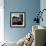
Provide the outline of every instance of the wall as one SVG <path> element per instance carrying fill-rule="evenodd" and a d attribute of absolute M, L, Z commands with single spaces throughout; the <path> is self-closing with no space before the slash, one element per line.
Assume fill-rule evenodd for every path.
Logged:
<path fill-rule="evenodd" d="M 5 40 L 10 41 L 17 41 L 21 38 L 25 36 L 28 32 L 32 30 L 32 24 L 34 24 L 33 20 L 35 16 L 36 17 L 38 15 L 34 14 L 40 10 L 40 0 L 4 0 L 4 36 Z M 26 12 L 26 16 L 25 14 L 26 18 L 26 26 L 23 28 L 11 28 L 10 25 L 10 12 L 12 11 L 16 11 L 14 12 L 21 11 Z"/>
<path fill-rule="evenodd" d="M 46 27 L 46 19 L 45 21 L 46 17 L 46 10 L 43 12 L 42 18 L 43 16 L 43 23 L 41 20 L 40 25 L 41 25 Z M 40 7 L 41 11 L 44 9 L 46 9 L 46 4 L 46 0 L 41 0 L 40 3 Z"/>

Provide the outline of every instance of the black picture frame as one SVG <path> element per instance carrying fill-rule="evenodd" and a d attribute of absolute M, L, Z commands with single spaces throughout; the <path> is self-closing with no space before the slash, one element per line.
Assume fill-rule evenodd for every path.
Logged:
<path fill-rule="evenodd" d="M 25 27 L 25 22 L 26 24 L 25 17 L 26 19 L 25 15 L 25 12 L 10 12 L 10 27 L 14 27 L 12 28 L 19 27 Z"/>

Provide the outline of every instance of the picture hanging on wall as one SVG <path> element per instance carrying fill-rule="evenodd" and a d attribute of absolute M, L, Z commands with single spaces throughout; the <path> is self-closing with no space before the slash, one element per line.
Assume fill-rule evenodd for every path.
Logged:
<path fill-rule="evenodd" d="M 10 27 L 24 27 L 25 25 L 25 12 L 10 12 Z"/>

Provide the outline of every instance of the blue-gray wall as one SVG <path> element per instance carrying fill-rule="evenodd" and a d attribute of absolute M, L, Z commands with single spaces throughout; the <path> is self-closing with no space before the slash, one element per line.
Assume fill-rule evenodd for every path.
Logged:
<path fill-rule="evenodd" d="M 10 41 L 17 41 L 21 38 L 25 36 L 28 32 L 32 30 L 32 25 L 35 23 L 33 21 L 34 17 L 38 16 L 36 14 L 36 12 L 38 12 L 40 8 L 40 0 L 4 0 L 4 34 L 5 38 L 4 36 L 5 40 Z M 15 12 L 13 11 L 18 12 L 16 11 L 21 11 L 26 12 L 26 16 L 25 14 L 26 18 L 26 24 L 25 28 L 11 28 L 10 25 L 10 12 Z"/>
<path fill-rule="evenodd" d="M 43 16 L 43 23 L 41 20 L 40 25 L 41 25 L 46 27 L 46 10 L 43 12 L 42 18 Z M 46 4 L 46 0 L 41 0 L 40 3 L 40 10 L 43 11 L 41 10 L 46 9 Z"/>

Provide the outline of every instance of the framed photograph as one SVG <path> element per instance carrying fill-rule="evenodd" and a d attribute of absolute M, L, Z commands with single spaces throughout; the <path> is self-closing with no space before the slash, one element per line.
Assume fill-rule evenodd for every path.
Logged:
<path fill-rule="evenodd" d="M 10 27 L 24 27 L 25 25 L 25 12 L 10 12 Z"/>

